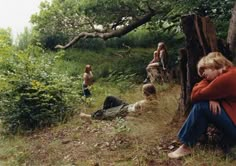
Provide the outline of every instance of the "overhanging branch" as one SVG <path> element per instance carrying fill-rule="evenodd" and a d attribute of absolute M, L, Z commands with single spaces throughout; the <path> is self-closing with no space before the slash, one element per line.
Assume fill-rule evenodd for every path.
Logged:
<path fill-rule="evenodd" d="M 128 25 L 123 27 L 116 30 L 113 30 L 109 32 L 104 33 L 94 32 L 88 33 L 90 32 L 82 32 L 77 36 L 73 38 L 70 42 L 63 46 L 64 45 L 56 45 L 55 48 L 66 49 L 70 47 L 80 40 L 82 38 L 100 38 L 104 40 L 106 40 L 110 38 L 116 37 L 120 37 L 126 34 L 140 26 L 146 23 L 151 20 L 152 17 L 156 15 L 156 12 L 152 11 L 149 12 L 149 13 L 145 15 L 141 18 L 132 22 Z"/>

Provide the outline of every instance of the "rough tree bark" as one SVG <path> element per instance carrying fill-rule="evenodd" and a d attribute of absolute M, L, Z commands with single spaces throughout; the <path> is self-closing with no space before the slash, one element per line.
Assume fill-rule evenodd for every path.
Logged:
<path fill-rule="evenodd" d="M 180 61 L 179 65 L 180 75 L 179 73 L 180 77 L 181 91 L 181 97 L 180 97 L 181 99 L 179 105 L 179 109 L 181 110 L 185 110 L 186 108 L 184 107 L 188 104 L 186 103 L 187 101 L 187 89 L 186 91 L 187 84 L 186 86 L 187 80 L 186 82 L 187 78 L 187 50 L 185 48 L 181 48 L 180 50 L 179 48 L 179 63 Z"/>
<path fill-rule="evenodd" d="M 186 41 L 186 47 L 180 50 L 179 52 L 181 56 L 180 67 L 181 65 L 181 91 L 182 89 L 180 103 L 179 107 L 180 111 L 182 111 L 186 114 L 188 114 L 190 110 L 191 106 L 190 95 L 194 84 L 200 81 L 200 77 L 198 76 L 196 67 L 197 63 L 201 57 L 206 55 L 212 51 L 218 51 L 218 43 L 216 36 L 216 32 L 213 24 L 208 17 L 202 17 L 195 15 L 189 15 L 181 17 L 183 31 L 185 35 Z"/>
<path fill-rule="evenodd" d="M 227 39 L 227 43 L 229 43 L 229 48 L 232 54 L 233 59 L 236 55 L 236 4 L 235 2 L 234 8 L 232 10 L 232 15 L 230 21 L 228 33 Z"/>

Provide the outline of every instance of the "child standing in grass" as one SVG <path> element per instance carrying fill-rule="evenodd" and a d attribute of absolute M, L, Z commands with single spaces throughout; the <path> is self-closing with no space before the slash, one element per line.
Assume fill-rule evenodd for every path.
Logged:
<path fill-rule="evenodd" d="M 156 106 L 157 102 L 156 89 L 154 85 L 152 84 L 145 84 L 144 86 L 143 84 L 142 90 L 144 98 L 144 100 L 139 101 L 133 104 L 129 104 L 116 97 L 112 96 L 110 96 L 106 97 L 105 102 L 104 100 L 103 108 L 95 112 L 90 115 L 89 114 L 81 113 L 80 114 L 81 117 L 88 117 L 93 119 L 102 120 L 111 120 L 117 117 L 124 117 L 132 113 L 136 115 L 149 110 L 147 109 L 153 106 Z"/>
<path fill-rule="evenodd" d="M 93 83 L 93 76 L 92 69 L 91 65 L 87 64 L 85 67 L 85 71 L 83 75 L 83 81 L 82 86 L 83 96 L 87 97 L 91 96 L 91 92 L 90 92 L 89 88 Z"/>

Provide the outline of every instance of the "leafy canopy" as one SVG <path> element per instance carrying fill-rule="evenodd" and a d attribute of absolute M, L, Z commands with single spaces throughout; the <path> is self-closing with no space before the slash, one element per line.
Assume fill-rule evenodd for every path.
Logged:
<path fill-rule="evenodd" d="M 164 0 L 166 1 L 161 0 L 52 0 L 51 4 L 46 1 L 41 3 L 40 8 L 40 13 L 32 15 L 31 20 L 34 26 L 34 30 L 39 33 L 39 37 L 60 34 L 64 37 L 65 40 L 72 39 L 76 36 L 84 33 L 72 43 L 69 46 L 77 42 L 80 38 L 97 37 L 105 39 L 113 37 L 119 37 L 133 30 L 146 23 L 149 23 L 149 27 L 153 27 L 148 29 L 153 30 L 160 28 L 167 29 L 173 28 L 180 31 L 180 16 L 187 14 L 197 14 L 201 16 L 209 16 L 220 26 L 225 26 L 225 22 L 229 22 L 231 11 L 234 1 L 232 0 Z M 146 19 L 142 19 L 148 16 L 150 17 Z M 121 32 L 122 27 L 125 31 Z M 107 34 L 107 37 L 103 36 Z M 226 28 L 221 29 L 225 30 Z"/>

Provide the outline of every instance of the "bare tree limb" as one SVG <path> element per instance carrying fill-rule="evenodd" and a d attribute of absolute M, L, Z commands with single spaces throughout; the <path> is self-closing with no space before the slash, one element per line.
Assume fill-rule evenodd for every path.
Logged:
<path fill-rule="evenodd" d="M 77 36 L 73 38 L 70 42 L 63 46 L 64 45 L 56 45 L 55 48 L 66 49 L 70 47 L 80 40 L 82 38 L 100 38 L 104 40 L 106 40 L 110 38 L 116 37 L 120 37 L 128 33 L 138 27 L 146 23 L 151 20 L 152 17 L 156 15 L 156 12 L 152 10 L 150 12 L 145 15 L 141 18 L 132 22 L 128 25 L 126 25 L 118 29 L 110 31 L 110 32 L 103 33 L 97 32 L 90 32 L 92 33 L 86 32 L 82 32 Z"/>

